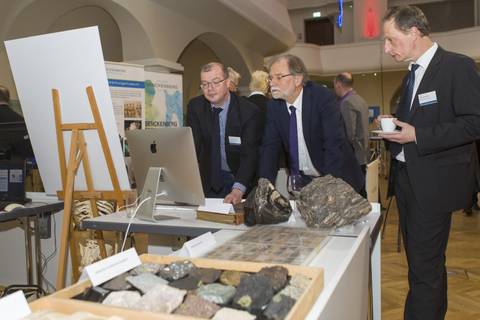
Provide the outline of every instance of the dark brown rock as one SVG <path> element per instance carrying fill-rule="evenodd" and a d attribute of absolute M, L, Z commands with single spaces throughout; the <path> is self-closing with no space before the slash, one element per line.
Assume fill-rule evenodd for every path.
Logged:
<path fill-rule="evenodd" d="M 269 277 L 259 274 L 254 274 L 242 278 L 233 300 L 233 305 L 234 307 L 246 310 L 251 313 L 258 314 L 264 309 L 273 296 L 274 292 L 272 282 Z"/>
<path fill-rule="evenodd" d="M 301 216 L 309 227 L 324 228 L 339 227 L 353 222 L 371 211 L 371 205 L 367 200 L 354 191 L 352 187 L 341 179 L 329 175 L 316 178 L 309 184 L 302 189 L 296 203 Z"/>
<path fill-rule="evenodd" d="M 184 302 L 175 310 L 174 314 L 177 314 L 189 316 L 208 319 L 212 317 L 220 308 L 219 306 L 202 298 L 192 294 L 188 294 Z"/>
<path fill-rule="evenodd" d="M 260 270 L 259 273 L 268 277 L 269 277 L 272 282 L 273 288 L 275 292 L 276 292 L 284 288 L 287 283 L 288 279 L 288 270 L 285 268 L 281 266 L 275 266 L 271 267 L 265 267 Z"/>
<path fill-rule="evenodd" d="M 219 278 L 222 272 L 221 270 L 210 268 L 197 268 L 190 272 L 190 275 L 195 277 L 199 279 L 203 284 L 208 284 L 216 282 Z"/>
<path fill-rule="evenodd" d="M 131 286 L 126 280 L 126 279 L 129 275 L 128 273 L 124 273 L 102 284 L 101 287 L 107 290 L 115 291 L 126 290 L 131 288 Z"/>
<path fill-rule="evenodd" d="M 245 218 L 245 225 L 266 224 L 274 224 L 288 221 L 292 211 L 289 200 L 279 193 L 267 179 L 260 178 L 257 185 L 254 190 L 251 191 L 244 204 Z"/>
<path fill-rule="evenodd" d="M 187 290 L 194 290 L 198 288 L 200 286 L 201 282 L 199 278 L 195 276 L 189 275 L 188 276 L 171 282 L 167 285 L 174 287 L 178 289 Z"/>

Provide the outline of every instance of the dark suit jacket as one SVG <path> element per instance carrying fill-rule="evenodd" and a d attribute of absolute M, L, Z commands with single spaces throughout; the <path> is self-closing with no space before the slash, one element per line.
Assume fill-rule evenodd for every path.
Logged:
<path fill-rule="evenodd" d="M 336 104 L 335 98 L 332 92 L 325 88 L 317 85 L 309 81 L 303 88 L 302 113 L 303 133 L 308 151 L 313 164 L 317 171 L 322 175 L 330 174 L 347 182 L 357 191 L 364 187 L 364 179 L 359 165 L 354 155 L 353 149 L 346 139 L 343 120 L 339 109 Z M 261 149 L 260 172 L 260 177 L 265 177 L 274 183 L 278 167 L 278 151 L 282 146 L 287 154 L 289 149 L 289 114 L 284 100 L 271 100 L 267 107 L 267 121 Z"/>
<path fill-rule="evenodd" d="M 247 98 L 247 99 L 258 107 L 260 112 L 259 115 L 261 119 L 262 126 L 261 130 L 262 134 L 265 126 L 267 109 L 267 104 L 269 100 L 267 97 L 261 94 L 255 94 L 248 97 Z"/>
<path fill-rule="evenodd" d="M 225 131 L 225 147 L 228 165 L 235 177 L 235 181 L 241 183 L 249 189 L 251 188 L 258 164 L 258 149 L 260 142 L 260 129 L 259 112 L 257 106 L 231 92 L 230 101 Z M 207 193 L 211 187 L 210 161 L 211 149 L 211 131 L 212 127 L 211 106 L 210 102 L 203 95 L 194 98 L 188 103 L 187 110 L 187 125 L 192 128 L 193 135 L 202 182 L 204 192 Z M 241 141 L 241 145 L 229 144 L 229 137 L 240 137 Z"/>
<path fill-rule="evenodd" d="M 409 143 L 404 145 L 404 150 L 408 175 L 417 200 L 423 209 L 436 212 L 448 212 L 464 208 L 471 207 L 472 195 L 476 183 L 475 178 L 478 168 L 478 161 L 473 141 L 480 138 L 480 78 L 474 62 L 468 57 L 446 51 L 439 47 L 429 65 L 416 92 L 410 112 L 402 121 L 406 121 L 416 128 L 416 142 Z M 436 92 L 437 102 L 426 106 L 420 106 L 418 96 L 432 91 Z"/>

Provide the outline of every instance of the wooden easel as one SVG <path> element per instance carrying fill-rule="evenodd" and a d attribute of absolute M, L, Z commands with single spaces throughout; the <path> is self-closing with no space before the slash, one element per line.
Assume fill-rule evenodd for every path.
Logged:
<path fill-rule="evenodd" d="M 64 199 L 64 213 L 61 238 L 56 285 L 57 290 L 64 288 L 65 284 L 65 277 L 68 252 L 68 244 L 71 236 L 70 231 L 73 200 L 90 200 L 91 209 L 94 216 L 98 216 L 98 212 L 96 204 L 96 200 L 100 199 L 107 200 L 115 200 L 117 204 L 117 208 L 123 204 L 124 200 L 124 192 L 122 192 L 115 169 L 109 146 L 92 87 L 90 85 L 86 90 L 94 121 L 93 123 L 78 123 L 62 124 L 59 93 L 57 89 L 52 89 L 52 94 L 54 109 L 55 121 L 60 167 L 63 191 L 57 191 L 58 197 Z M 94 189 L 92 176 L 84 134 L 84 130 L 96 130 L 98 134 L 112 183 L 113 190 L 103 191 L 98 191 Z M 76 174 L 82 162 L 87 186 L 87 191 L 75 191 L 74 188 Z M 65 148 L 63 134 L 65 131 L 71 131 L 70 147 L 68 163 L 66 162 L 65 153 Z M 96 237 L 100 246 L 100 253 L 102 258 L 106 257 L 105 245 L 102 231 L 96 231 Z M 75 254 L 71 253 L 73 265 Z"/>

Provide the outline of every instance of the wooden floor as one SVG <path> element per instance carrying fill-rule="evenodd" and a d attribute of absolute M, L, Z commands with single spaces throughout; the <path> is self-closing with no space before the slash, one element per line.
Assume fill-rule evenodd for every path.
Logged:
<path fill-rule="evenodd" d="M 480 214 L 466 215 L 462 212 L 455 212 L 453 216 L 452 227 L 447 251 L 448 291 L 449 305 L 446 320 L 480 320 Z M 403 308 L 408 286 L 407 279 L 407 266 L 403 246 L 400 253 L 397 252 L 397 240 L 398 214 L 394 200 L 388 216 L 384 239 L 382 243 L 382 319 L 389 320 L 403 319 Z M 386 206 L 387 202 L 382 202 Z"/>

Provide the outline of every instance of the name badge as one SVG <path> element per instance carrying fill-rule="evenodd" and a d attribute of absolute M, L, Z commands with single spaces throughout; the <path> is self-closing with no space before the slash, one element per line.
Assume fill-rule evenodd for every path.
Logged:
<path fill-rule="evenodd" d="M 241 145 L 241 138 L 239 137 L 234 136 L 230 136 L 228 137 L 229 143 L 229 144 L 236 145 Z"/>
<path fill-rule="evenodd" d="M 419 105 L 422 107 L 427 106 L 438 102 L 437 101 L 436 91 L 432 91 L 427 93 L 419 94 L 418 97 L 419 101 Z"/>

